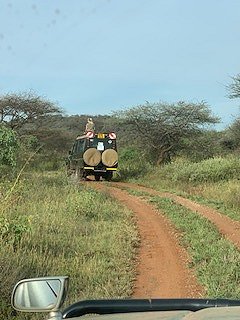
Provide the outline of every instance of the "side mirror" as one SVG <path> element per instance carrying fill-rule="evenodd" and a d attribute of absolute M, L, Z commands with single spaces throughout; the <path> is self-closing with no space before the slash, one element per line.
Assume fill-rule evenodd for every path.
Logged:
<path fill-rule="evenodd" d="M 65 299 L 67 293 L 68 287 L 68 277 L 64 276 L 60 277 L 46 277 L 42 278 L 26 279 L 19 281 L 16 285 L 13 290 L 11 302 L 13 307 L 14 308 L 19 311 L 32 312 L 47 312 L 58 311 Z"/>

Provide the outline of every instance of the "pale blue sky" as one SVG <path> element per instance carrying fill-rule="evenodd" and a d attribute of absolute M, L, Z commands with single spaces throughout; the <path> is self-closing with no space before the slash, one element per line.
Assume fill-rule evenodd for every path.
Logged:
<path fill-rule="evenodd" d="M 50 0 L 0 0 L 0 94 L 32 90 L 58 103 L 69 114 L 108 114 L 112 111 L 144 103 L 146 100 L 150 102 L 164 101 L 172 103 L 181 100 L 197 102 L 203 100 L 209 104 L 215 114 L 222 117 L 223 125 L 230 123 L 239 111 L 240 100 L 231 100 L 227 98 L 226 85 L 231 82 L 230 77 L 240 73 L 240 0 L 203 0 L 199 1 L 187 0 Z"/>

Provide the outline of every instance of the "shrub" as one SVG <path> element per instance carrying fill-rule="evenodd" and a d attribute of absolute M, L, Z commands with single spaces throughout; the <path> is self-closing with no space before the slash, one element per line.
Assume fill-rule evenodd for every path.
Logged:
<path fill-rule="evenodd" d="M 5 217 L 1 216 L 0 219 L 0 236 L 2 243 L 12 245 L 14 249 L 20 242 L 24 234 L 30 231 L 30 225 L 28 217 L 24 216 L 20 216 L 14 219 L 9 219 Z"/>
<path fill-rule="evenodd" d="M 0 125 L 0 166 L 5 166 L 14 167 L 16 164 L 16 153 L 18 146 L 18 144 L 16 136 L 13 130 L 12 130 L 8 128 L 3 125 Z"/>
<path fill-rule="evenodd" d="M 225 157 L 227 158 L 218 157 L 201 161 L 202 162 L 195 163 L 184 160 L 182 161 L 175 161 L 174 163 L 164 166 L 159 173 L 164 178 L 177 182 L 189 183 L 190 182 L 195 184 L 199 183 L 210 182 L 227 181 L 231 179 L 240 179 L 240 159 L 237 157 L 231 156 L 233 157 Z"/>
<path fill-rule="evenodd" d="M 137 178 L 146 174 L 151 166 L 142 151 L 135 148 L 126 148 L 121 151 L 119 156 L 120 170 L 120 174 L 122 179 L 135 178 Z"/>

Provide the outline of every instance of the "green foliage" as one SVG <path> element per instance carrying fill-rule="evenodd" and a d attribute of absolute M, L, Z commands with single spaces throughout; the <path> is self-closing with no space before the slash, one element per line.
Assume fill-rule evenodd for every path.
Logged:
<path fill-rule="evenodd" d="M 174 169 L 174 173 L 172 170 L 172 181 L 192 182 L 196 183 L 209 182 L 217 182 L 223 180 L 227 180 L 235 178 L 240 178 L 240 160 L 236 157 L 228 158 L 216 157 L 218 158 L 209 159 L 202 161 L 199 163 L 192 163 L 177 165 Z"/>
<path fill-rule="evenodd" d="M 45 154 L 57 153 L 61 156 L 66 156 L 77 136 L 82 135 L 85 130 L 86 121 L 89 116 L 82 115 L 64 116 L 59 114 L 57 115 L 46 116 L 43 121 L 42 121 L 36 125 L 36 121 L 27 124 L 22 127 L 19 131 L 21 136 L 21 140 L 26 146 L 29 145 L 29 149 L 33 149 L 34 146 L 43 145 L 42 151 L 43 150 Z M 114 131 L 114 118 L 109 116 L 103 116 L 99 115 L 94 117 L 94 120 L 97 132 L 105 132 Z M 35 141 L 27 141 L 32 138 L 37 140 Z"/>
<path fill-rule="evenodd" d="M 122 148 L 120 155 L 121 159 L 123 162 L 132 161 L 138 161 L 136 160 L 140 157 L 139 156 L 140 151 L 135 148 L 131 147 L 123 149 Z"/>
<path fill-rule="evenodd" d="M 150 164 L 146 158 L 146 157 L 142 151 L 136 148 L 130 147 L 128 148 L 121 149 L 119 156 L 120 170 L 120 178 L 123 179 L 138 178 L 142 176 L 147 173 L 150 167 Z"/>
<path fill-rule="evenodd" d="M 238 179 L 234 179 L 227 181 L 222 181 L 221 183 L 215 184 L 209 184 L 207 188 L 203 188 L 201 193 L 200 194 L 206 199 L 212 200 L 218 206 L 219 199 L 221 202 L 220 201 L 220 206 L 221 210 L 223 208 L 222 212 L 226 214 L 232 218 L 240 221 L 240 188 L 239 177 Z M 234 210 L 230 210 L 230 208 L 232 209 Z"/>
<path fill-rule="evenodd" d="M 40 145 L 39 140 L 36 136 L 32 135 L 29 135 L 25 137 L 23 138 L 25 139 L 21 139 L 21 144 L 24 145 L 25 148 L 29 150 L 36 150 Z"/>
<path fill-rule="evenodd" d="M 3 125 L 0 125 L 0 166 L 5 165 L 10 167 L 14 167 L 16 164 L 16 153 L 18 148 L 18 144 L 15 132 L 13 130 L 9 129 Z"/>
<path fill-rule="evenodd" d="M 237 117 L 233 123 L 232 123 L 227 132 L 228 134 L 229 139 L 229 143 L 231 143 L 231 149 L 234 150 L 238 149 L 239 152 L 240 150 L 240 117 Z"/>
<path fill-rule="evenodd" d="M 137 191 L 128 189 L 129 193 L 139 197 L 143 198 L 156 206 L 160 213 L 166 215 L 167 217 L 178 230 L 180 234 L 178 238 L 182 246 L 186 248 L 190 257 L 189 266 L 193 267 L 199 281 L 203 286 L 206 291 L 204 295 L 214 298 L 238 298 L 240 293 L 239 284 L 240 275 L 239 268 L 240 254 L 237 248 L 220 234 L 212 223 L 200 215 L 188 209 L 181 205 L 177 204 L 171 199 L 151 195 L 143 191 Z"/>
<path fill-rule="evenodd" d="M 158 175 L 162 178 L 168 179 L 173 182 L 177 182 L 190 183 L 196 184 L 206 182 L 218 182 L 224 180 L 226 181 L 230 179 L 240 179 L 240 159 L 237 157 L 225 157 L 227 158 L 219 157 L 209 159 L 196 163 L 191 162 L 186 159 L 179 159 L 171 164 L 166 165 L 159 170 L 158 171 Z"/>
<path fill-rule="evenodd" d="M 138 179 L 137 182 L 152 187 L 157 190 L 176 192 L 181 195 L 197 198 L 200 201 L 207 201 L 207 204 L 216 208 L 233 219 L 240 220 L 239 210 L 240 206 L 240 175 L 240 165 L 239 156 L 233 156 L 222 157 L 218 157 L 201 161 L 197 163 L 193 163 L 186 157 L 177 158 L 173 163 L 165 165 L 160 168 L 150 168 L 145 176 Z"/>
<path fill-rule="evenodd" d="M 69 182 L 64 173 L 57 172 L 31 173 L 27 172 L 10 198 L 9 206 L 5 208 L 4 215 L 7 219 L 2 219 L 3 231 L 11 243 L 13 237 L 20 237 L 20 242 L 14 248 L 6 242 L 1 243 L 0 254 L 0 266 L 5 265 L 0 270 L 1 281 L 0 294 L 2 301 L 9 304 L 12 287 L 19 279 L 38 276 L 62 274 L 71 276 L 71 285 L 67 303 L 72 303 L 85 298 L 95 298 L 126 297 L 131 295 L 132 285 L 134 278 L 134 265 L 133 260 L 135 253 L 135 249 L 138 244 L 138 238 L 131 213 L 121 206 L 108 195 Z M 4 195 L 8 192 L 5 183 L 0 191 Z M 15 217 L 27 217 L 22 220 Z M 7 233 L 3 230 L 11 230 L 11 233 Z"/>
<path fill-rule="evenodd" d="M 13 93 L 0 96 L 0 110 L 1 118 L 0 122 L 6 124 L 11 128 L 20 130 L 24 125 L 28 125 L 32 128 L 40 125 L 46 118 L 56 114 L 62 113 L 58 106 L 54 103 L 30 91 L 16 94 L 17 93 Z"/>
<path fill-rule="evenodd" d="M 172 157 L 184 148 L 184 138 L 192 139 L 197 145 L 197 139 L 195 139 L 203 130 L 205 125 L 217 123 L 219 118 L 212 116 L 209 107 L 203 102 L 198 104 L 182 102 L 175 103 L 177 104 L 156 103 L 151 104 L 149 103 L 118 112 L 114 113 L 124 129 L 130 126 L 132 133 L 130 141 L 131 143 L 137 142 L 137 145 L 158 164 L 170 161 Z"/>
<path fill-rule="evenodd" d="M 230 242 L 223 238 L 212 224 L 204 218 L 179 205 L 175 204 L 172 200 L 166 199 L 162 199 L 158 197 L 150 197 L 152 203 L 156 204 L 159 209 L 166 214 L 181 233 L 182 237 L 181 239 L 183 244 L 188 250 L 192 259 L 191 265 L 196 269 L 198 278 L 203 285 L 207 289 L 206 296 L 214 298 L 239 298 L 240 290 L 239 284 L 240 274 L 240 253 Z"/>
<path fill-rule="evenodd" d="M 41 172 L 48 171 L 56 171 L 64 167 L 65 167 L 64 157 L 62 155 L 55 151 L 49 152 L 51 151 L 46 151 L 44 145 L 43 147 L 33 158 L 28 165 L 28 169 Z"/>
<path fill-rule="evenodd" d="M 0 233 L 1 243 L 4 244 L 11 244 L 15 249 L 20 242 L 22 238 L 26 233 L 30 232 L 31 229 L 29 217 L 21 215 L 14 219 L 10 219 L 3 216 L 0 216 Z"/>
<path fill-rule="evenodd" d="M 219 155 L 225 154 L 226 152 L 222 144 L 222 133 L 215 131 L 206 131 L 201 132 L 193 137 L 187 137 L 182 140 L 182 144 L 183 148 L 178 152 L 178 155 L 183 156 L 192 161 L 197 162 L 207 159 L 212 158 Z"/>

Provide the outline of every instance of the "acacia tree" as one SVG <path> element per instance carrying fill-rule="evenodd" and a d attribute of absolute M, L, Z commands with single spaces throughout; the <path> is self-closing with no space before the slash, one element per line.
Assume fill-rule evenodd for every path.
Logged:
<path fill-rule="evenodd" d="M 226 131 L 225 138 L 225 145 L 229 150 L 233 151 L 237 149 L 240 151 L 240 117 L 239 117 L 234 120 L 234 121 L 228 128 Z"/>
<path fill-rule="evenodd" d="M 233 150 L 240 147 L 240 117 L 238 116 L 232 124 L 231 124 L 226 132 L 226 140 L 225 138 L 226 146 L 231 150 Z M 232 78 L 233 82 L 229 85 L 227 87 L 228 93 L 229 91 L 228 97 L 231 99 L 240 98 L 240 73 L 233 77 Z"/>
<path fill-rule="evenodd" d="M 152 104 L 148 103 L 115 113 L 115 115 L 121 123 L 123 127 L 131 126 L 132 130 L 132 134 L 138 143 L 146 152 L 151 154 L 158 165 L 166 161 L 170 161 L 172 156 L 183 147 L 183 140 L 187 138 L 193 138 L 198 136 L 204 130 L 206 125 L 218 123 L 219 119 L 213 116 L 207 104 L 203 102 L 197 104 L 193 103 L 179 102 L 175 104 L 157 103 Z"/>
<path fill-rule="evenodd" d="M 232 77 L 233 82 L 231 84 L 227 86 L 227 89 L 229 93 L 228 97 L 232 99 L 236 98 L 240 98 L 240 74 L 235 75 L 237 76 Z"/>
<path fill-rule="evenodd" d="M 11 128 L 17 130 L 21 128 L 25 125 L 29 123 L 39 125 L 44 122 L 44 119 L 49 116 L 54 115 L 61 113 L 61 111 L 57 105 L 31 92 L 26 93 L 16 94 L 8 94 L 0 96 L 0 122 L 5 124 Z"/>

